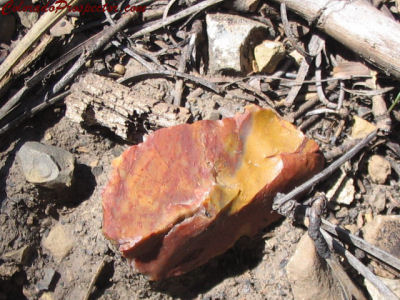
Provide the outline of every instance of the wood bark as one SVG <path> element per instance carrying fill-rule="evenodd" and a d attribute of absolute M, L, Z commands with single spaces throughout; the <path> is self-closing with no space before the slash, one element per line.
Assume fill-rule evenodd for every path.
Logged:
<path fill-rule="evenodd" d="M 345 0 L 274 0 L 280 3 L 284 2 L 287 7 L 311 23 L 315 23 L 317 27 L 343 44 L 386 73 L 390 74 L 400 80 L 400 24 L 390 18 L 366 1 L 362 0 L 351 1 Z"/>
<path fill-rule="evenodd" d="M 75 122 L 82 122 L 89 126 L 95 125 L 99 125 L 107 128 L 122 138 L 129 141 L 134 141 L 134 136 L 138 133 L 142 134 L 147 132 L 148 129 L 156 129 L 162 127 L 168 127 L 188 122 L 190 114 L 187 109 L 146 97 L 135 91 L 110 79 L 89 73 L 80 78 L 78 82 L 72 85 L 71 89 L 71 93 L 66 99 L 67 110 L 65 115 Z"/>

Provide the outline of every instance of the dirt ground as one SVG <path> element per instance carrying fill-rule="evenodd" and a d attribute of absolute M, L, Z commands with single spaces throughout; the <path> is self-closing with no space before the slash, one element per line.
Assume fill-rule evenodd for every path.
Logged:
<path fill-rule="evenodd" d="M 160 282 L 151 282 L 128 266 L 127 262 L 104 237 L 101 230 L 102 222 L 101 195 L 104 186 L 108 179 L 112 159 L 117 156 L 128 146 L 119 144 L 115 140 L 103 137 L 95 130 L 87 131 L 63 116 L 64 108 L 55 108 L 42 113 L 24 128 L 8 148 L 3 150 L 1 159 L 2 175 L 2 201 L 0 241 L 0 252 L 4 253 L 28 245 L 32 246 L 32 254 L 27 264 L 22 269 L 16 264 L 9 264 L 9 272 L 14 272 L 10 280 L 1 282 L 2 293 L 0 299 L 22 299 L 26 297 L 34 299 L 41 295 L 37 286 L 49 268 L 56 271 L 52 284 L 54 288 L 54 299 L 83 299 L 88 289 L 91 280 L 103 259 L 109 258 L 96 285 L 96 290 L 93 299 L 169 299 L 173 298 L 192 299 L 291 299 L 292 296 L 284 268 L 304 230 L 295 227 L 289 222 L 284 220 L 252 239 L 248 238 L 241 239 L 233 249 L 186 275 Z M 36 187 L 26 181 L 15 159 L 15 153 L 25 141 L 38 141 L 51 145 L 58 146 L 74 154 L 77 162 L 75 180 L 70 190 L 60 193 Z M 56 222 L 64 225 L 73 233 L 74 245 L 69 255 L 59 263 L 42 247 L 42 240 Z"/>
<path fill-rule="evenodd" d="M 2 261 L 0 268 L 0 299 L 60 299 L 85 299 L 92 280 L 98 275 L 90 299 L 293 299 L 285 268 L 288 261 L 294 252 L 298 241 L 305 232 L 304 228 L 294 226 L 291 221 L 283 219 L 252 238 L 242 238 L 232 249 L 186 275 L 158 282 L 151 282 L 146 277 L 132 269 L 118 251 L 102 234 L 102 219 L 101 194 L 110 174 L 111 161 L 130 146 L 102 128 L 86 128 L 65 118 L 65 106 L 61 105 L 42 112 L 3 140 L 1 156 L 1 197 L 2 205 L 0 217 L 0 253 L 6 253 L 28 246 L 30 250 L 24 263 L 16 261 Z M 25 141 L 36 141 L 60 147 L 72 153 L 77 158 L 73 184 L 69 189 L 58 192 L 36 186 L 27 182 L 15 157 L 17 151 Z M 356 232 L 360 216 L 372 211 L 370 206 L 359 194 L 351 206 L 331 206 L 329 219 Z M 72 236 L 73 246 L 68 255 L 59 262 L 43 246 L 43 241 L 55 224 L 62 224 L 64 229 Z M 233 114 L 242 110 L 246 102 L 240 99 L 219 99 L 208 97 L 206 93 L 195 101 L 187 100 L 192 111 L 198 111 L 198 118 L 205 118 L 214 107 L 217 100 L 221 106 L 229 107 L 227 114 Z M 158 92 L 172 90 L 168 80 L 140 84 L 136 88 L 148 96 L 155 87 Z M 358 163 L 361 174 L 366 174 L 366 158 L 361 157 Z M 323 125 L 325 120 L 311 128 L 310 132 L 315 134 Z M 41 287 L 49 274 L 53 274 L 52 279 L 46 288 Z M 398 197 L 399 189 L 392 185 L 391 192 L 394 198 Z M 333 182 L 329 181 L 320 188 L 326 191 Z M 137 137 L 138 142 L 144 137 L 141 132 Z M 323 150 L 325 144 L 320 142 Z M 166 97 L 161 93 L 158 97 Z M 368 184 L 366 192 L 370 191 Z"/>
<path fill-rule="evenodd" d="M 285 268 L 306 229 L 283 218 L 254 237 L 243 237 L 232 249 L 185 275 L 154 283 L 130 267 L 127 261 L 102 233 L 102 192 L 109 179 L 112 161 L 131 145 L 106 129 L 75 123 L 65 116 L 66 106 L 62 103 L 46 109 L 0 138 L 0 299 L 39 299 L 43 300 L 70 299 L 200 299 L 208 300 L 227 299 L 294 299 Z M 353 180 L 354 198 L 349 204 L 329 203 L 327 219 L 358 235 L 368 219 L 378 215 L 400 214 L 399 160 L 400 152 L 399 122 L 400 116 L 397 106 L 392 112 L 385 111 L 391 120 L 391 131 L 345 165 L 346 175 Z M 271 81 L 259 83 L 257 89 L 248 84 L 236 86 L 228 80 L 225 94 L 217 94 L 186 80 L 182 96 L 185 106 L 191 113 L 190 123 L 202 119 L 222 119 L 243 111 L 247 104 L 268 106 L 264 98 L 270 96 L 279 113 L 300 126 L 313 117 L 306 114 L 316 103 L 294 117 L 307 96 L 316 96 L 315 82 L 304 89 L 292 107 L 284 107 L 278 100 L 287 95 L 291 87 Z M 308 137 L 316 140 L 324 154 L 340 147 L 351 134 L 355 115 L 376 125 L 380 120 L 374 114 L 371 98 L 379 88 L 372 89 L 362 79 L 346 82 L 346 97 L 340 110 L 326 113 L 313 111 L 317 117 L 305 130 Z M 15 155 L 26 141 L 35 141 L 59 147 L 73 154 L 76 160 L 72 186 L 63 190 L 50 190 L 27 182 Z M 173 103 L 176 78 L 142 80 L 132 87 L 144 97 L 148 97 L 169 103 Z M 378 154 L 394 163 L 398 170 L 392 170 L 384 184 L 373 184 L 368 171 L 368 161 L 373 154 Z M 63 259 L 57 259 L 43 244 L 50 232 L 56 225 L 61 226 L 71 248 Z M 126 68 L 126 78 L 147 70 L 132 59 L 120 59 L 121 53 L 108 48 L 100 61 L 110 57 L 110 65 L 122 60 Z M 360 59 L 326 36 L 328 53 L 337 51 L 350 62 L 356 62 Z M 380 88 L 394 87 L 383 101 L 390 105 L 398 92 L 397 81 L 383 77 Z M 317 186 L 316 190 L 327 192 L 339 177 L 341 172 L 336 172 L 329 180 Z M 363 278 L 342 261 L 346 270 L 365 293 Z M 134 143 L 140 143 L 146 134 L 152 130 L 144 126 L 135 136 Z M 337 101 L 341 86 L 329 92 L 330 100 Z M 351 249 L 362 262 L 369 263 L 368 258 L 362 252 Z M 288 70 L 291 80 L 298 67 L 294 64 Z M 82 72 L 98 72 L 95 59 L 94 67 L 89 67 Z M 56 241 L 52 243 L 62 251 L 68 246 Z M 324 72 L 330 79 L 332 69 L 330 65 Z M 384 198 L 375 197 L 380 188 Z M 173 67 L 178 66 L 178 59 L 172 59 Z M 143 44 L 152 42 L 143 37 Z M 110 67 L 107 76 L 113 72 Z"/>

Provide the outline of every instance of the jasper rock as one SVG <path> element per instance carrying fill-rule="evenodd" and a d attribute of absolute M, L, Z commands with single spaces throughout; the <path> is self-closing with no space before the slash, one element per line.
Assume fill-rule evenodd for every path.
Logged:
<path fill-rule="evenodd" d="M 20 149 L 17 154 L 17 158 L 27 181 L 50 188 L 63 188 L 71 186 L 75 163 L 74 155 L 58 147 L 46 145 L 36 142 L 26 142 Z"/>
<path fill-rule="evenodd" d="M 217 121 L 204 120 L 191 124 L 184 124 L 159 130 L 149 135 L 145 142 L 131 147 L 113 162 L 114 169 L 110 180 L 103 193 L 103 232 L 107 238 L 116 243 L 123 255 L 141 272 L 156 280 L 178 275 L 187 272 L 229 249 L 242 236 L 251 236 L 280 217 L 272 211 L 272 201 L 277 192 L 287 192 L 323 168 L 323 158 L 315 142 L 307 138 L 291 124 L 279 118 L 272 110 L 252 106 L 247 108 L 245 113 Z"/>

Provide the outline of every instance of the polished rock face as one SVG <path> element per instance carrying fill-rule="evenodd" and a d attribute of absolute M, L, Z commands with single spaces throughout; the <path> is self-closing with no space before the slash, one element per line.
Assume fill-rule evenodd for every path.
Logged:
<path fill-rule="evenodd" d="M 124 256 L 141 272 L 156 280 L 185 273 L 226 251 L 243 235 L 252 235 L 280 217 L 271 211 L 272 201 L 277 192 L 286 192 L 321 170 L 323 166 L 323 158 L 315 142 L 307 138 L 291 124 L 281 119 L 271 110 L 250 106 L 243 114 L 217 121 L 202 121 L 161 129 L 148 136 L 145 142 L 129 148 L 113 162 L 114 169 L 110 180 L 103 193 L 103 231 L 106 237 L 115 242 Z"/>

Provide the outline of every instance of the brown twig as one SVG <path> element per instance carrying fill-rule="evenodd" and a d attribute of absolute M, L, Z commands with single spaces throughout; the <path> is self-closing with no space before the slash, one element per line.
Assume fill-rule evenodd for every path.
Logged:
<path fill-rule="evenodd" d="M 84 65 L 87 59 L 109 42 L 114 35 L 125 27 L 126 27 L 129 22 L 138 17 L 138 14 L 135 12 L 128 12 L 121 17 L 118 21 L 115 26 L 111 26 L 105 29 L 100 37 L 92 44 L 90 44 L 86 52 L 82 53 L 80 57 L 71 68 L 59 81 L 53 88 L 52 91 L 54 94 L 62 90 L 72 79 L 76 74 Z"/>
<path fill-rule="evenodd" d="M 305 57 L 302 62 L 299 69 L 295 82 L 296 85 L 292 87 L 287 96 L 285 101 L 285 105 L 290 107 L 293 103 L 299 92 L 308 73 L 311 61 L 312 60 L 307 57 Z M 319 36 L 314 34 L 311 39 L 309 43 L 309 51 L 311 55 L 316 55 L 319 51 L 322 45 L 323 41 Z"/>
<path fill-rule="evenodd" d="M 207 0 L 199 3 L 168 17 L 164 20 L 160 22 L 159 20 L 146 24 L 144 28 L 137 30 L 133 35 L 132 33 L 131 38 L 136 38 L 152 32 L 162 28 L 177 21 L 196 13 L 216 4 L 223 2 L 225 0 Z"/>
<path fill-rule="evenodd" d="M 98 39 L 103 32 L 100 32 L 86 40 L 64 54 L 37 72 L 30 78 L 24 84 L 29 87 L 33 87 L 53 72 L 58 69 L 65 65 L 78 56 L 83 52 L 83 49 L 87 48 L 89 44 L 93 43 L 97 39 Z"/>
<path fill-rule="evenodd" d="M 365 266 L 352 254 L 346 249 L 338 242 L 331 237 L 325 230 L 321 228 L 321 232 L 329 246 L 341 255 L 346 258 L 350 265 L 355 269 L 365 278 L 371 282 L 380 292 L 386 299 L 397 300 L 399 299 L 382 281 Z"/>
<path fill-rule="evenodd" d="M 345 96 L 345 85 L 343 81 L 341 79 L 340 81 L 340 89 L 338 99 L 337 110 L 340 110 L 342 107 Z"/>
<path fill-rule="evenodd" d="M 127 54 L 143 65 L 147 70 L 151 71 L 157 69 L 159 69 L 160 65 L 155 65 L 151 64 L 144 59 L 142 57 L 139 53 L 132 48 L 122 45 L 121 43 L 115 40 L 114 39 L 111 43 L 122 50 Z"/>
<path fill-rule="evenodd" d="M 321 118 L 321 115 L 313 115 L 305 120 L 299 127 L 299 128 L 301 131 L 305 131 L 307 129 L 314 123 Z"/>
<path fill-rule="evenodd" d="M 372 111 L 377 126 L 384 134 L 388 134 L 390 132 L 391 128 L 391 119 L 389 113 L 387 109 L 386 103 L 382 95 L 374 95 L 372 98 Z M 379 84 L 376 84 L 376 88 L 381 90 Z"/>
<path fill-rule="evenodd" d="M 309 53 L 302 47 L 299 44 L 299 42 L 293 34 L 290 28 L 290 25 L 288 20 L 287 13 L 286 5 L 283 1 L 280 6 L 281 18 L 283 26 L 285 33 L 292 45 L 301 55 L 305 57 L 309 57 L 314 56 Z"/>
<path fill-rule="evenodd" d="M 0 82 L 8 74 L 11 69 L 28 49 L 30 49 L 35 42 L 64 15 L 69 11 L 66 9 L 61 9 L 63 10 L 48 11 L 44 14 L 41 17 L 28 32 L 19 42 L 17 45 L 7 57 L 5 61 L 0 65 Z M 74 6 L 81 0 L 69 0 L 67 5 Z"/>
<path fill-rule="evenodd" d="M 0 135 L 2 135 L 6 133 L 10 130 L 16 127 L 21 124 L 21 123 L 27 119 L 32 117 L 38 113 L 39 112 L 47 108 L 48 107 L 53 105 L 59 101 L 63 100 L 70 92 L 66 91 L 47 100 L 42 100 L 41 103 L 28 111 L 24 112 L 19 118 L 15 119 L 7 124 L 1 128 L 0 129 Z"/>
<path fill-rule="evenodd" d="M 377 133 L 378 132 L 374 131 L 361 141 L 355 146 L 350 150 L 326 168 L 322 171 L 308 180 L 304 183 L 297 187 L 287 194 L 283 196 L 275 197 L 273 205 L 273 209 L 276 210 L 281 206 L 292 199 L 296 199 L 298 196 L 311 188 L 316 184 L 324 180 L 330 176 L 334 172 L 344 163 L 349 160 L 353 157 L 373 139 L 376 137 Z"/>
<path fill-rule="evenodd" d="M 320 108 L 306 113 L 307 118 L 309 116 L 324 114 L 333 114 L 340 115 L 340 112 L 327 108 Z"/>
<path fill-rule="evenodd" d="M 202 25 L 200 20 L 198 20 L 193 23 L 191 33 L 189 38 L 189 42 L 187 44 L 183 49 L 180 59 L 178 68 L 178 72 L 186 72 L 186 67 L 195 46 L 200 34 L 202 30 Z M 181 106 L 183 89 L 183 80 L 179 79 L 175 84 L 174 97 L 173 104 L 177 106 Z"/>
<path fill-rule="evenodd" d="M 303 115 L 309 110 L 319 103 L 319 99 L 318 96 L 313 96 L 313 97 L 300 106 L 298 110 L 294 113 L 293 118 L 295 120 L 299 118 Z M 325 89 L 329 92 L 333 91 L 336 87 L 337 85 L 337 81 L 335 81 L 329 85 L 327 85 L 329 86 Z"/>
<path fill-rule="evenodd" d="M 337 237 L 343 242 L 347 244 L 351 244 L 371 255 L 378 259 L 382 262 L 400 271 L 400 259 L 381 249 L 368 243 L 364 240 L 358 237 L 335 225 L 324 219 L 322 219 L 322 227 L 323 229 Z"/>
<path fill-rule="evenodd" d="M 98 267 L 91 280 L 88 288 L 85 295 L 84 300 L 89 300 L 93 290 L 94 286 L 96 283 L 99 277 L 105 266 L 109 263 L 111 257 L 105 256 L 98 266 Z"/>
<path fill-rule="evenodd" d="M 348 89 L 344 88 L 344 91 L 349 93 L 352 94 L 364 96 L 375 96 L 382 95 L 391 91 L 395 88 L 393 87 L 387 87 L 385 88 L 379 88 L 372 90 L 358 90 Z"/>
<path fill-rule="evenodd" d="M 133 76 L 117 80 L 117 82 L 125 84 L 131 82 L 141 80 L 144 78 L 159 77 L 179 77 L 192 81 L 205 87 L 215 92 L 216 93 L 221 93 L 221 91 L 219 87 L 215 84 L 208 81 L 202 78 L 191 75 L 184 73 L 171 70 L 161 70 L 159 71 L 151 71 L 133 75 Z"/>
<path fill-rule="evenodd" d="M 321 83 L 322 77 L 322 72 L 321 68 L 322 58 L 322 51 L 319 51 L 315 59 L 315 64 L 316 68 L 315 73 L 316 84 L 317 92 L 319 99 L 327 108 L 337 108 L 337 104 L 332 103 L 327 99 L 323 90 L 322 81 Z"/>

